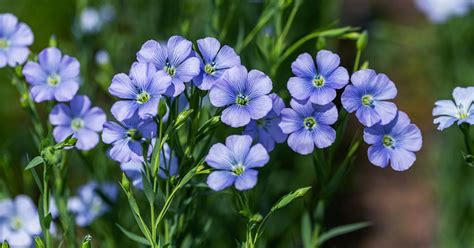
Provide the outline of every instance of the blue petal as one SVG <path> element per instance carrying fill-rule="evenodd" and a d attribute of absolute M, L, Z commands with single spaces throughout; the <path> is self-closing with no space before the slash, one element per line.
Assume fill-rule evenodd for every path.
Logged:
<path fill-rule="evenodd" d="M 397 143 L 397 147 L 400 147 L 408 151 L 410 151 L 415 152 L 420 150 L 422 146 L 422 137 L 420 129 L 414 124 L 409 124 L 402 132 L 397 138 L 396 136 Z"/>
<path fill-rule="evenodd" d="M 85 151 L 89 150 L 93 148 L 98 144 L 99 140 L 99 135 L 93 131 L 84 128 L 82 129 L 77 131 L 76 136 L 78 140 L 77 139 L 76 147 L 80 150 L 85 150 Z"/>
<path fill-rule="evenodd" d="M 219 51 L 220 47 L 220 42 L 216 39 L 211 37 L 207 37 L 202 39 L 197 40 L 197 43 L 199 50 L 201 53 L 205 62 L 208 63 L 213 62 Z"/>
<path fill-rule="evenodd" d="M 152 95 L 155 96 L 164 94 L 171 84 L 172 79 L 171 78 L 168 74 L 163 71 L 157 71 L 153 76 L 149 85 L 145 90 Z"/>
<path fill-rule="evenodd" d="M 124 101 L 118 101 L 113 104 L 111 110 L 112 113 L 115 118 L 120 121 L 131 118 L 137 111 L 139 107 L 139 105 L 136 101 L 132 100 L 126 100 Z"/>
<path fill-rule="evenodd" d="M 98 132 L 102 131 L 104 123 L 105 123 L 106 119 L 106 115 L 102 109 L 98 107 L 94 107 L 88 111 L 83 117 L 84 123 L 85 123 L 85 127 L 91 130 Z"/>
<path fill-rule="evenodd" d="M 140 50 L 137 54 L 137 59 L 139 62 L 152 63 L 160 70 L 165 66 L 168 55 L 167 49 L 164 47 L 158 42 L 154 40 L 149 40 L 143 44 Z"/>
<path fill-rule="evenodd" d="M 303 128 L 289 135 L 288 142 L 288 144 L 292 150 L 300 154 L 305 155 L 312 153 L 314 149 L 314 144 L 313 137 L 311 132 Z"/>
<path fill-rule="evenodd" d="M 376 77 L 376 73 L 374 70 L 370 69 L 363 69 L 365 70 L 360 70 L 353 73 L 351 77 L 351 83 L 356 87 L 359 92 L 367 92 L 366 86 Z"/>
<path fill-rule="evenodd" d="M 376 144 L 371 146 L 370 146 L 368 150 L 368 157 L 370 162 L 375 165 L 384 168 L 388 165 L 390 153 L 389 152 L 382 144 Z"/>
<path fill-rule="evenodd" d="M 272 82 L 270 78 L 268 76 L 261 72 L 257 70 L 252 70 L 248 73 L 248 77 L 246 87 L 248 97 L 251 99 L 264 95 L 268 94 L 271 92 L 272 88 Z"/>
<path fill-rule="evenodd" d="M 70 135 L 74 133 L 74 131 L 69 127 L 71 126 L 56 126 L 53 130 L 53 135 L 54 137 L 56 142 L 60 142 L 62 141 Z"/>
<path fill-rule="evenodd" d="M 73 81 L 64 81 L 66 82 L 62 82 L 56 86 L 54 94 L 56 100 L 60 102 L 66 102 L 72 100 L 79 88 L 79 86 L 77 82 Z"/>
<path fill-rule="evenodd" d="M 24 47 L 10 47 L 7 49 L 8 65 L 12 67 L 22 64 L 27 60 L 29 53 L 30 55 L 30 51 L 28 48 Z"/>
<path fill-rule="evenodd" d="M 130 79 L 126 74 L 122 73 L 118 74 L 113 77 L 111 85 L 109 87 L 109 92 L 113 95 L 120 98 L 129 99 L 135 99 L 135 98 L 138 94 L 137 90 Z"/>
<path fill-rule="evenodd" d="M 72 114 L 76 117 L 81 117 L 85 114 L 87 113 L 91 106 L 91 104 L 90 100 L 87 96 L 83 95 L 77 95 L 71 100 L 70 105 Z"/>
<path fill-rule="evenodd" d="M 209 91 L 209 96 L 211 104 L 216 107 L 223 107 L 234 103 L 237 95 L 236 95 L 234 91 L 231 90 L 227 87 L 228 85 L 227 81 L 221 79 L 217 81 L 216 80 L 215 86 L 211 88 L 210 93 Z"/>
<path fill-rule="evenodd" d="M 144 119 L 156 116 L 160 99 L 160 97 L 152 97 L 149 101 L 145 103 L 140 105 L 139 103 L 138 108 L 138 114 L 140 118 Z"/>
<path fill-rule="evenodd" d="M 58 71 L 59 66 L 61 62 L 62 55 L 59 49 L 52 47 L 43 50 L 39 53 L 38 57 L 39 63 L 43 69 L 44 68 L 49 74 L 57 73 Z"/>
<path fill-rule="evenodd" d="M 58 68 L 58 73 L 61 78 L 62 81 L 67 81 L 72 79 L 76 80 L 79 75 L 80 71 L 80 64 L 78 60 L 67 55 L 64 55 Z"/>
<path fill-rule="evenodd" d="M 333 103 L 328 103 L 330 104 L 322 105 L 318 105 L 314 106 L 314 119 L 315 117 L 317 123 L 319 123 L 327 125 L 331 125 L 335 123 L 337 121 L 338 117 L 338 111 L 336 107 Z"/>
<path fill-rule="evenodd" d="M 341 102 L 344 108 L 345 109 L 350 113 L 354 112 L 362 106 L 361 102 L 361 98 L 362 96 L 357 89 L 357 88 L 352 85 L 348 85 L 344 90 L 344 91 L 341 96 Z"/>
<path fill-rule="evenodd" d="M 191 81 L 194 77 L 198 75 L 200 71 L 199 60 L 199 59 L 195 57 L 191 57 L 187 59 L 176 68 L 176 72 L 175 76 L 179 78 L 182 82 L 187 82 Z"/>
<path fill-rule="evenodd" d="M 241 163 L 245 166 L 245 161 L 250 149 L 251 143 L 252 145 L 252 140 L 251 136 L 245 135 L 232 135 L 226 138 L 226 145 L 233 154 L 234 158 L 234 162 Z"/>
<path fill-rule="evenodd" d="M 297 99 L 300 100 L 306 100 L 310 97 L 312 92 L 313 92 L 314 87 L 310 79 L 303 78 L 297 77 L 291 77 L 287 83 L 287 87 L 292 97 Z"/>
<path fill-rule="evenodd" d="M 256 187 L 255 186 L 257 182 L 258 171 L 249 169 L 246 169 L 243 173 L 238 176 L 237 177 L 235 181 L 235 186 L 237 190 L 242 191 L 250 189 L 254 187 Z"/>
<path fill-rule="evenodd" d="M 191 53 L 192 49 L 192 43 L 189 41 L 180 36 L 174 36 L 170 37 L 167 43 L 168 57 L 169 63 L 175 67 L 182 63 L 184 60 L 188 58 Z"/>
<path fill-rule="evenodd" d="M 337 69 L 332 72 L 329 76 L 325 78 L 325 84 L 332 88 L 336 89 L 340 89 L 347 85 L 349 82 L 349 76 L 348 72 L 345 68 L 341 67 L 338 67 Z"/>
<path fill-rule="evenodd" d="M 316 147 L 320 148 L 324 148 L 328 147 L 334 143 L 336 136 L 336 131 L 331 127 L 326 125 L 320 124 L 313 129 L 313 139 L 316 146 Z"/>
<path fill-rule="evenodd" d="M 223 78 L 227 83 L 230 87 L 229 91 L 230 90 L 240 93 L 244 93 L 246 88 L 247 82 L 247 69 L 243 66 L 235 66 L 228 70 L 224 73 Z"/>
<path fill-rule="evenodd" d="M 230 47 L 226 45 L 224 45 L 220 50 L 215 58 L 216 66 L 215 66 L 217 70 L 221 70 L 231 68 L 240 65 L 241 63 L 240 57 L 237 55 L 233 48 Z"/>
<path fill-rule="evenodd" d="M 11 45 L 16 47 L 23 46 L 29 46 L 33 43 L 34 39 L 34 36 L 32 31 L 30 27 L 23 23 L 19 23 L 16 30 L 10 35 L 9 40 L 9 41 Z"/>
<path fill-rule="evenodd" d="M 374 104 L 374 108 L 381 120 L 381 124 L 384 125 L 388 124 L 388 123 L 394 119 L 397 114 L 397 106 L 393 103 L 385 101 L 375 101 Z"/>
<path fill-rule="evenodd" d="M 259 119 L 264 117 L 271 111 L 272 107 L 272 101 L 270 97 L 266 95 L 262 95 L 262 96 L 252 99 L 251 99 L 245 107 L 250 115 L 251 119 Z"/>
<path fill-rule="evenodd" d="M 325 86 L 313 88 L 313 90 L 310 97 L 310 101 L 315 104 L 322 105 L 328 104 L 329 103 L 335 99 L 336 95 L 336 90 L 325 85 Z"/>
<path fill-rule="evenodd" d="M 299 130 L 303 128 L 303 117 L 302 117 L 292 109 L 288 108 L 284 108 L 281 113 L 282 119 L 279 125 L 279 126 L 285 134 L 289 134 Z"/>
<path fill-rule="evenodd" d="M 434 124 L 438 124 L 440 125 L 436 128 L 441 131 L 449 127 L 458 120 L 457 118 L 446 116 L 440 116 L 442 117 L 435 118 L 433 122 Z"/>
<path fill-rule="evenodd" d="M 304 54 L 299 55 L 295 61 L 291 64 L 292 71 L 297 77 L 311 79 L 311 81 L 316 74 L 316 68 L 314 62 L 314 61 L 311 55 L 307 53 L 302 53 Z"/>
<path fill-rule="evenodd" d="M 35 85 L 30 89 L 30 93 L 34 101 L 38 103 L 41 102 L 49 100 L 53 100 L 54 98 L 55 89 L 52 87 L 46 84 L 38 84 L 40 85 Z"/>
<path fill-rule="evenodd" d="M 269 156 L 266 149 L 260 144 L 255 144 L 250 150 L 247 155 L 245 159 L 244 164 L 246 168 L 262 167 L 269 162 Z"/>
<path fill-rule="evenodd" d="M 373 126 L 375 124 L 380 122 L 380 118 L 376 111 L 372 108 L 363 106 L 356 111 L 356 115 L 358 119 L 364 126 L 369 127 Z"/>
<path fill-rule="evenodd" d="M 104 124 L 103 128 L 102 137 L 103 142 L 107 144 L 111 144 L 117 141 L 118 140 L 125 139 L 127 130 L 118 124 L 114 122 L 109 121 Z"/>
<path fill-rule="evenodd" d="M 394 149 L 396 150 L 391 150 L 390 156 L 391 166 L 394 170 L 399 171 L 403 171 L 409 169 L 413 164 L 416 160 L 416 157 L 414 153 L 406 150 L 404 149 Z"/>
<path fill-rule="evenodd" d="M 327 50 L 322 50 L 317 53 L 316 60 L 318 72 L 319 74 L 325 76 L 323 77 L 327 77 L 336 70 L 340 63 L 340 59 L 338 55 Z"/>
<path fill-rule="evenodd" d="M 205 159 L 206 163 L 210 166 L 216 169 L 228 170 L 232 170 L 234 156 L 232 151 L 227 147 L 221 143 L 218 143 L 213 145 L 210 149 L 208 154 Z"/>
<path fill-rule="evenodd" d="M 215 191 L 219 191 L 224 189 L 234 184 L 236 178 L 235 174 L 229 171 L 214 171 L 209 175 L 207 179 L 207 183 L 210 188 Z"/>
<path fill-rule="evenodd" d="M 70 108 L 65 104 L 58 104 L 54 106 L 49 115 L 49 122 L 53 125 L 70 125 L 72 116 Z"/>
<path fill-rule="evenodd" d="M 384 74 L 380 73 L 376 77 L 369 81 L 367 87 L 366 85 L 367 91 L 368 93 L 373 95 L 374 99 L 379 100 L 386 100 L 393 99 L 395 98 L 397 94 L 397 90 L 394 83 Z"/>
<path fill-rule="evenodd" d="M 435 106 L 432 112 L 432 115 L 435 116 L 439 116 L 443 115 L 447 116 L 456 117 L 458 111 L 456 106 L 454 102 L 450 100 L 440 100 L 435 102 Z"/>
<path fill-rule="evenodd" d="M 247 109 L 241 106 L 235 104 L 226 108 L 222 113 L 221 118 L 222 122 L 223 122 L 228 125 L 235 128 L 237 127 L 241 127 L 247 125 L 250 121 L 250 115 Z"/>
<path fill-rule="evenodd" d="M 23 74 L 25 77 L 26 81 L 32 85 L 43 84 L 45 84 L 48 76 L 43 69 L 39 64 L 34 62 L 28 61 L 26 65 L 24 66 L 23 70 Z"/>

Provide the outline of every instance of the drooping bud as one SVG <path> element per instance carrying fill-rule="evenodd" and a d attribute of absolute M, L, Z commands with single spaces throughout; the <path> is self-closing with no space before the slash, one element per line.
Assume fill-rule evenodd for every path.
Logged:
<path fill-rule="evenodd" d="M 163 98 L 161 98 L 158 105 L 158 117 L 161 119 L 166 116 L 168 109 L 166 102 L 167 101 Z"/>
<path fill-rule="evenodd" d="M 54 34 L 50 37 L 49 42 L 49 47 L 57 47 L 58 45 L 56 34 L 55 36 Z"/>
<path fill-rule="evenodd" d="M 178 115 L 176 119 L 175 127 L 179 127 L 188 119 L 190 115 L 193 111 L 193 109 L 189 109 L 184 111 L 179 114 Z"/>

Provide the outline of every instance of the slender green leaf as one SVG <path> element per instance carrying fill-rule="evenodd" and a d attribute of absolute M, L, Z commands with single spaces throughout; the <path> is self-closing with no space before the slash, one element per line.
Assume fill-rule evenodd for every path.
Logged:
<path fill-rule="evenodd" d="M 26 167 L 25 170 L 28 170 L 37 166 L 43 163 L 44 163 L 44 159 L 40 156 L 37 156 L 31 160 Z"/>
<path fill-rule="evenodd" d="M 145 238 L 143 237 L 128 231 L 120 225 L 117 223 L 116 222 L 116 226 L 129 238 L 134 241 L 144 245 L 150 245 L 149 241 Z"/>
<path fill-rule="evenodd" d="M 270 211 L 273 212 L 286 206 L 294 200 L 303 196 L 311 189 L 311 186 L 307 187 L 305 187 L 297 189 L 298 190 L 293 191 L 286 195 L 281 198 L 280 199 L 271 209 Z"/>
<path fill-rule="evenodd" d="M 318 240 L 317 245 L 321 245 L 325 242 L 335 237 L 359 230 L 366 227 L 370 226 L 372 224 L 369 222 L 358 222 L 360 223 L 356 223 L 345 225 L 339 226 L 331 229 L 321 235 Z"/>
<path fill-rule="evenodd" d="M 306 212 L 305 212 L 302 218 L 301 227 L 301 233 L 302 237 L 303 245 L 304 248 L 312 248 L 311 245 L 311 236 L 312 230 L 310 217 L 308 213 Z"/>

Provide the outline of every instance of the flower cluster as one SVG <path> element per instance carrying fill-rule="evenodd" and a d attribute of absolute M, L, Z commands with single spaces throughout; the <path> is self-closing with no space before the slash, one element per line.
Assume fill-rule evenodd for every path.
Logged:
<path fill-rule="evenodd" d="M 67 137 L 71 135 L 78 139 L 76 148 L 80 150 L 89 150 L 93 148 L 98 144 L 99 140 L 97 133 L 102 131 L 103 125 L 105 121 L 105 114 L 101 108 L 97 107 L 91 107 L 91 100 L 86 96 L 76 95 L 80 86 L 80 64 L 77 59 L 64 54 L 57 48 L 53 47 L 49 47 L 39 53 L 37 62 L 33 61 L 28 61 L 23 68 L 23 74 L 27 82 L 31 85 L 30 92 L 32 98 L 35 102 L 52 101 L 60 102 L 51 111 L 49 115 L 49 121 L 54 126 L 53 135 L 56 142 L 62 141 Z"/>
<path fill-rule="evenodd" d="M 282 119 L 279 125 L 285 134 L 289 135 L 288 144 L 294 151 L 303 154 L 308 154 L 313 152 L 315 146 L 321 149 L 332 145 L 336 138 L 336 131 L 330 126 L 338 120 L 338 112 L 336 107 L 332 102 L 336 96 L 336 90 L 344 88 L 341 99 L 344 109 L 350 113 L 355 112 L 357 119 L 366 127 L 364 131 L 364 140 L 371 145 L 368 152 L 369 159 L 374 165 L 385 167 L 390 163 L 392 168 L 396 170 L 407 170 L 415 160 L 414 152 L 420 150 L 422 141 L 420 130 L 408 119 L 407 115 L 397 109 L 396 105 L 388 100 L 394 99 L 397 93 L 394 83 L 384 74 L 378 74 L 370 68 L 354 72 L 349 81 L 349 76 L 347 70 L 341 66 L 339 56 L 329 51 L 322 50 L 317 53 L 315 61 L 308 53 L 300 55 L 292 64 L 292 71 L 296 75 L 288 80 L 288 89 L 292 97 L 291 108 L 286 108 L 281 111 Z"/>

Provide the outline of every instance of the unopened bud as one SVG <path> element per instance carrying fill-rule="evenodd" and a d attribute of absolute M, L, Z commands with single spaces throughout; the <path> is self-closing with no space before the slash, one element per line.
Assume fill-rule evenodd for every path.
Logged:
<path fill-rule="evenodd" d="M 325 48 L 326 46 L 326 39 L 323 37 L 319 37 L 316 41 L 316 48 L 317 50 L 321 50 Z"/>
<path fill-rule="evenodd" d="M 130 191 L 130 182 L 127 177 L 123 172 L 122 174 L 121 183 L 123 188 L 128 192 Z"/>
<path fill-rule="evenodd" d="M 10 247 L 8 242 L 5 240 L 4 240 L 2 244 L 2 248 L 9 248 Z"/>
<path fill-rule="evenodd" d="M 49 40 L 49 47 L 57 47 L 58 45 L 57 39 L 56 35 L 52 35 Z"/>
<path fill-rule="evenodd" d="M 179 127 L 180 126 L 188 119 L 190 115 L 193 111 L 193 109 L 190 109 L 186 110 L 182 112 L 177 116 L 176 120 L 175 127 Z"/>
<path fill-rule="evenodd" d="M 162 119 L 167 114 L 168 110 L 167 103 L 166 105 L 166 100 L 163 98 L 161 98 L 159 102 L 158 109 L 158 117 Z"/>
<path fill-rule="evenodd" d="M 365 32 L 361 33 L 356 43 L 357 49 L 358 50 L 360 51 L 364 49 L 366 46 L 368 42 L 368 35 L 367 31 L 363 31 Z"/>

